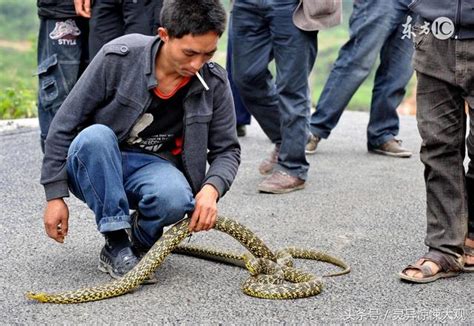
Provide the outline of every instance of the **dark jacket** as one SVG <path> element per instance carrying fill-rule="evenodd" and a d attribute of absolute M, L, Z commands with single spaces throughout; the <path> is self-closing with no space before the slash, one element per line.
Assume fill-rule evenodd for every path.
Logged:
<path fill-rule="evenodd" d="M 469 39 L 474 38 L 474 0 L 414 0 L 409 6 L 411 10 L 418 14 L 427 21 L 431 22 L 440 17 L 446 17 L 453 21 L 455 28 L 454 38 L 459 39 Z"/>
<path fill-rule="evenodd" d="M 48 200 L 68 196 L 66 161 L 68 149 L 72 141 L 81 130 L 92 124 L 102 124 L 111 128 L 121 142 L 128 138 L 129 133 L 138 118 L 145 112 L 152 100 L 151 90 L 157 86 L 154 69 L 156 54 L 160 45 L 159 38 L 137 34 L 129 34 L 106 44 L 92 61 L 72 90 L 56 114 L 50 127 L 46 141 L 41 180 Z M 183 103 L 184 109 L 184 141 L 182 157 L 184 173 L 195 195 L 206 182 L 215 186 L 221 197 L 228 190 L 235 177 L 240 161 L 240 146 L 237 140 L 233 102 L 225 70 L 214 63 L 206 63 L 200 73 L 211 89 L 207 92 L 198 79 L 193 78 Z M 206 174 L 206 160 L 210 165 Z"/>
<path fill-rule="evenodd" d="M 77 15 L 75 11 L 74 2 L 73 0 L 37 0 L 38 15 L 45 18 L 62 19 L 76 17 Z"/>

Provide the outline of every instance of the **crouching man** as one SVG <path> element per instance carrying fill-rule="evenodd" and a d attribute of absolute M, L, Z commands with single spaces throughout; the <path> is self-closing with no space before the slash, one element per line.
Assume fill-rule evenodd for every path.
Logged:
<path fill-rule="evenodd" d="M 148 250 L 162 234 L 164 227 L 176 223 L 187 214 L 191 216 L 190 231 L 208 230 L 214 226 L 217 215 L 216 201 L 225 194 L 234 180 L 240 161 L 240 150 L 235 129 L 235 115 L 226 73 L 221 67 L 209 61 L 217 49 L 217 43 L 225 28 L 226 13 L 218 0 L 187 1 L 183 0 L 166 0 L 161 14 L 162 24 L 156 37 L 133 34 L 121 37 L 105 45 L 90 64 L 55 116 L 46 141 L 41 181 L 45 189 L 47 202 L 44 214 L 44 224 L 48 236 L 62 243 L 68 231 L 69 208 L 62 198 L 69 196 L 69 190 L 93 210 L 99 231 L 106 239 L 100 254 L 99 268 L 115 278 L 120 278 L 137 264 L 139 255 Z M 130 209 L 136 210 L 132 217 L 128 214 Z"/>

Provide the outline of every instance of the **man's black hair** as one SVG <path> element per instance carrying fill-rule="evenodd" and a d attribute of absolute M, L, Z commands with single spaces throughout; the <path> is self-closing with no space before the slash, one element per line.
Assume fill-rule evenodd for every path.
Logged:
<path fill-rule="evenodd" d="M 226 24 L 226 12 L 219 0 L 165 0 L 163 6 L 160 17 L 162 27 L 166 28 L 170 37 L 180 38 L 188 34 L 195 35 L 202 35 L 211 32 L 217 33 L 219 37 L 223 34 Z"/>

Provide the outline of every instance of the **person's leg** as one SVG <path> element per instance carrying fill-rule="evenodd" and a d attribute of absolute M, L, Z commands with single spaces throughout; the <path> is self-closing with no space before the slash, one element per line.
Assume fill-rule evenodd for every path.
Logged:
<path fill-rule="evenodd" d="M 417 72 L 417 114 L 418 128 L 423 141 L 420 154 L 421 159 L 425 166 L 425 176 L 427 207 L 427 234 L 424 242 L 429 248 L 429 252 L 417 263 L 418 267 L 410 266 L 403 271 L 400 276 L 404 279 L 414 282 L 434 281 L 439 277 L 455 276 L 459 269 L 467 227 L 467 206 L 466 187 L 463 164 L 465 143 L 464 138 L 466 127 L 465 122 L 464 101 L 462 97 L 462 90 L 458 87 L 440 79 Z M 423 268 L 428 268 L 429 273 L 423 272 Z"/>
<path fill-rule="evenodd" d="M 122 0 L 122 13 L 124 25 L 124 34 L 138 33 L 146 35 L 153 35 L 157 34 L 153 31 L 154 25 L 152 18 L 153 8 L 147 3 L 151 0 Z"/>
<path fill-rule="evenodd" d="M 268 1 L 270 10 L 266 18 L 270 20 L 271 37 L 276 68 L 276 83 L 279 101 L 282 140 L 278 157 L 278 169 L 283 171 L 302 180 L 306 180 L 309 164 L 306 159 L 305 148 L 308 132 L 307 125 L 310 112 L 311 102 L 308 79 L 316 58 L 317 50 L 317 32 L 306 32 L 299 29 L 293 24 L 292 15 L 296 5 L 294 1 Z"/>
<path fill-rule="evenodd" d="M 139 243 L 140 247 L 148 249 L 161 237 L 164 227 L 171 225 L 184 218 L 185 215 L 193 210 L 195 202 L 191 188 L 183 173 L 170 162 L 157 156 L 145 153 L 129 152 L 122 152 L 124 177 L 124 184 L 129 202 L 132 209 L 137 209 L 139 213 L 136 220 L 133 221 L 132 232 L 132 238 Z"/>
<path fill-rule="evenodd" d="M 102 233 L 130 228 L 129 205 L 123 183 L 122 159 L 116 136 L 111 129 L 103 125 L 92 125 L 79 133 L 70 146 L 68 154 L 67 167 L 70 189 L 74 195 L 85 202 L 94 213 L 98 229 Z"/>
<path fill-rule="evenodd" d="M 390 17 L 390 12 L 394 10 L 392 1 L 365 0 L 354 2 L 354 8 L 349 22 L 350 38 L 340 50 L 336 61 L 327 80 L 315 110 L 310 119 L 310 130 L 313 135 L 322 138 L 327 138 L 338 122 L 344 110 L 359 87 L 369 74 L 386 39 L 391 34 Z"/>
<path fill-rule="evenodd" d="M 468 231 L 465 243 L 465 270 L 474 271 L 474 41 L 470 40 L 463 43 L 465 56 L 465 61 L 463 69 L 464 74 L 463 77 L 463 89 L 467 95 L 465 99 L 468 107 L 469 117 L 469 133 L 466 140 L 467 150 L 470 161 L 469 162 L 466 177 L 466 186 L 468 201 Z"/>
<path fill-rule="evenodd" d="M 400 7 L 397 11 L 392 23 L 394 27 L 393 31 L 384 44 L 380 54 L 380 64 L 377 70 L 375 77 L 369 122 L 367 130 L 367 139 L 369 147 L 378 147 L 391 140 L 398 135 L 399 129 L 399 118 L 396 110 L 405 95 L 405 89 L 413 73 L 413 69 L 411 62 L 414 50 L 412 40 L 407 38 L 402 39 L 403 33 L 403 23 L 406 19 L 408 12 L 407 7 Z"/>
<path fill-rule="evenodd" d="M 68 152 L 67 169 L 70 191 L 86 203 L 94 212 L 98 229 L 105 237 L 106 243 L 100 252 L 99 269 L 110 274 L 113 278 L 120 278 L 134 267 L 139 262 L 133 251 L 127 234 L 125 230 L 130 228 L 129 206 L 123 183 L 122 159 L 117 138 L 111 129 L 103 125 L 93 125 L 80 132 L 71 144 Z"/>
<path fill-rule="evenodd" d="M 40 137 L 42 150 L 44 151 L 44 143 L 52 120 L 55 114 L 75 84 L 84 68 L 86 61 L 85 57 L 87 50 L 87 41 L 85 38 L 87 34 L 87 27 L 82 19 L 69 19 L 65 20 L 40 18 L 40 25 L 38 39 L 38 49 L 37 53 L 38 67 L 38 79 L 39 83 L 38 92 L 38 116 L 41 133 Z"/>
<path fill-rule="evenodd" d="M 234 3 L 232 17 L 233 36 L 232 41 L 232 65 L 233 79 L 239 90 L 243 101 L 249 112 L 253 115 L 260 125 L 265 133 L 272 142 L 278 145 L 281 143 L 280 122 L 280 113 L 278 105 L 278 97 L 275 84 L 272 79 L 272 75 L 268 69 L 268 64 L 273 58 L 270 29 L 268 23 L 264 17 L 260 5 L 260 1 L 252 0 L 243 0 Z"/>
<path fill-rule="evenodd" d="M 121 4 L 122 1 L 118 0 L 95 0 L 92 5 L 92 9 L 89 25 L 90 29 L 89 44 L 89 51 L 91 60 L 106 43 L 120 36 L 124 35 L 124 25 Z"/>
<path fill-rule="evenodd" d="M 468 200 L 468 231 L 464 249 L 465 270 L 474 271 L 474 116 L 473 107 L 469 104 L 469 133 L 466 142 L 468 154 L 470 161 L 469 160 L 468 170 L 466 174 L 466 188 Z M 474 95 L 471 101 L 474 105 Z M 471 87 L 471 92 L 474 94 Z"/>
<path fill-rule="evenodd" d="M 232 42 L 233 36 L 232 23 L 232 19 L 229 17 L 228 37 L 226 59 L 226 68 L 231 89 L 234 101 L 236 116 L 237 132 L 239 137 L 245 136 L 245 125 L 249 125 L 251 121 L 251 116 L 244 105 L 239 92 L 233 80 L 232 71 Z"/>
<path fill-rule="evenodd" d="M 417 73 L 417 118 L 419 131 L 423 141 L 421 146 L 420 157 L 425 167 L 425 178 L 427 194 L 427 216 L 428 220 L 427 235 L 425 242 L 427 246 L 457 258 L 462 254 L 462 247 L 467 230 L 467 201 L 465 187 L 464 167 L 466 120 L 464 108 L 464 100 L 460 89 L 436 78 Z"/>

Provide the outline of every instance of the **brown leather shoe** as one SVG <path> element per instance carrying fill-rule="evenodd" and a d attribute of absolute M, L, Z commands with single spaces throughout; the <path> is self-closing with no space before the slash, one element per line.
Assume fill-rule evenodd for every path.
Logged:
<path fill-rule="evenodd" d="M 260 174 L 265 175 L 267 175 L 273 172 L 274 167 L 278 160 L 279 151 L 279 147 L 275 146 L 271 153 L 269 158 L 263 160 L 259 166 L 259 170 Z"/>
<path fill-rule="evenodd" d="M 305 153 L 308 155 L 312 155 L 316 153 L 316 150 L 319 143 L 321 139 L 319 136 L 316 136 L 312 134 L 310 134 L 310 135 L 305 148 Z"/>
<path fill-rule="evenodd" d="M 378 154 L 390 156 L 394 157 L 407 158 L 411 157 L 413 153 L 409 150 L 401 146 L 402 142 L 401 140 L 396 139 L 392 139 L 377 147 L 371 147 L 370 145 L 368 149 L 370 153 L 371 152 Z"/>
<path fill-rule="evenodd" d="M 275 170 L 272 174 L 260 183 L 257 188 L 260 192 L 277 194 L 281 194 L 290 192 L 301 189 L 305 188 L 305 181 L 297 177 L 292 176 L 284 172 L 279 170 Z"/>

